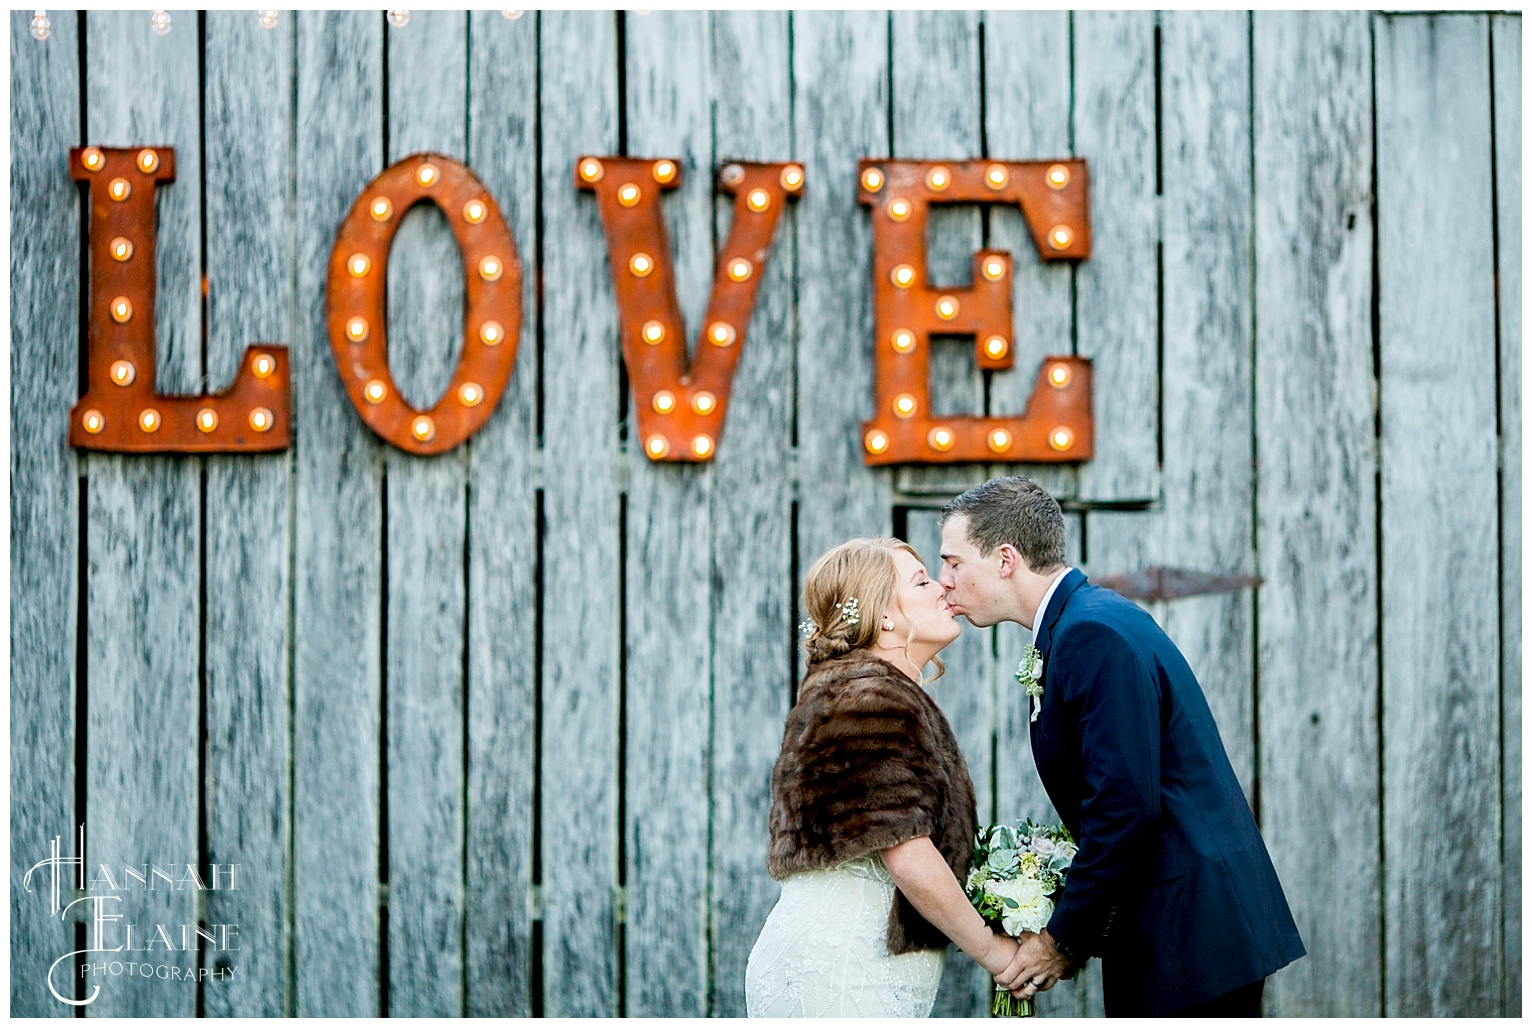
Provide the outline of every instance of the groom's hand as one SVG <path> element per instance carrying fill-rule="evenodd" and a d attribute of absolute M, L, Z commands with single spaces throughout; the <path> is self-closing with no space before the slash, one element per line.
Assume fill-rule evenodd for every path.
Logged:
<path fill-rule="evenodd" d="M 1070 972 L 1071 962 L 1058 951 L 1046 928 L 1038 934 L 1024 933 L 1019 938 L 1018 958 L 1006 970 L 1018 969 L 1011 982 L 998 982 L 1010 988 L 1014 995 L 1023 999 L 1030 999 L 1038 992 L 1050 989 Z"/>

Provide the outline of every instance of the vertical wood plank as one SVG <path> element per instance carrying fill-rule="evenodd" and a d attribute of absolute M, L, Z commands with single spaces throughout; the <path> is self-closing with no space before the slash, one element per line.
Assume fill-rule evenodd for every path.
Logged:
<path fill-rule="evenodd" d="M 239 890 L 214 890 L 205 897 L 208 922 L 240 925 L 240 953 L 204 953 L 202 966 L 239 965 L 234 977 L 204 981 L 205 1012 L 216 1015 L 283 1016 L 289 1011 L 290 937 L 287 900 L 290 817 L 290 684 L 288 654 L 291 453 L 213 457 L 207 458 L 207 538 L 206 589 L 207 760 L 206 783 L 207 860 L 211 864 L 240 864 Z M 207 180 L 208 382 L 215 391 L 232 382 L 247 345 L 267 341 L 293 346 L 292 164 L 294 29 L 290 14 L 267 30 L 250 11 L 207 13 L 204 44 Z"/>
<path fill-rule="evenodd" d="M 464 687 L 467 448 L 470 443 L 447 454 L 424 458 L 385 447 L 386 655 L 384 690 L 386 701 L 388 932 L 389 975 L 387 1013 L 399 1016 L 461 1015 L 463 1005 Z M 387 285 L 390 362 L 402 393 L 418 410 L 433 407 L 450 379 L 463 344 L 464 279 L 461 253 L 441 211 L 431 205 L 416 207 L 404 216 L 389 259 Z M 467 159 L 467 12 L 420 10 L 402 27 L 386 27 L 386 164 L 420 151 L 437 152 L 461 161 Z"/>
<path fill-rule="evenodd" d="M 612 13 L 544 12 L 540 17 L 542 221 L 549 229 L 543 241 L 543 351 L 554 358 L 544 365 L 544 468 L 557 469 L 545 482 L 542 567 L 543 655 L 540 800 L 543 916 L 543 1012 L 549 1016 L 617 1014 L 616 909 L 618 805 L 618 681 L 623 611 L 620 584 L 620 499 L 617 486 L 620 361 L 615 302 L 595 200 L 572 187 L 573 164 L 580 155 L 616 153 L 618 141 L 616 22 Z"/>
<path fill-rule="evenodd" d="M 1372 88 L 1369 16 L 1359 12 L 1261 13 L 1254 22 L 1255 229 L 1257 534 L 1263 585 L 1257 592 L 1261 829 L 1309 955 L 1268 982 L 1265 1011 L 1274 1016 L 1378 1016 L 1381 1012 L 1381 877 L 1378 830 L 1378 640 L 1372 326 Z"/>
<path fill-rule="evenodd" d="M 523 264 L 523 315 L 515 373 L 493 417 L 469 443 L 468 620 L 467 970 L 467 1012 L 473 1016 L 529 1016 L 532 1011 L 532 928 L 530 906 L 534 853 L 538 522 L 535 465 L 539 363 L 537 156 L 537 15 L 508 19 L 498 12 L 473 12 L 469 22 L 469 159 L 512 231 Z"/>
<path fill-rule="evenodd" d="M 68 413 L 78 396 L 82 347 L 78 300 L 84 283 L 79 246 L 82 199 L 68 172 L 68 149 L 81 143 L 77 17 L 56 12 L 50 39 L 39 42 L 29 34 L 30 11 L 10 14 L 10 311 L 10 764 L 10 1011 L 18 1017 L 70 1016 L 73 1009 L 52 998 L 46 983 L 47 970 L 59 954 L 73 947 L 73 928 L 50 914 L 50 888 L 34 878 L 30 893 L 22 885 L 27 869 L 48 855 L 52 839 L 75 840 L 76 655 L 79 564 L 79 465 L 67 442 Z"/>
<path fill-rule="evenodd" d="M 1504 1016 L 1519 1017 L 1522 1012 L 1522 869 L 1522 727 L 1521 712 L 1522 592 L 1521 502 L 1522 434 L 1521 401 L 1522 108 L 1521 15 L 1491 17 L 1496 188 L 1499 367 L 1501 622 L 1501 668 L 1504 838 L 1502 844 L 1504 879 Z"/>
<path fill-rule="evenodd" d="M 984 13 L 984 108 L 986 155 L 999 160 L 1030 160 L 1072 156 L 1070 15 L 1062 11 L 989 11 Z M 997 415 L 1025 411 L 1044 356 L 1073 353 L 1074 269 L 1066 262 L 1042 262 L 1020 208 L 998 206 L 988 210 L 988 247 L 1009 250 L 1013 259 L 1013 345 L 1016 361 L 1012 369 L 990 374 L 988 414 Z M 986 470 L 990 476 L 1024 473 L 1058 497 L 1073 497 L 1078 489 L 1078 468 L 1068 465 L 993 465 Z M 1114 402 L 1098 394 L 1097 403 Z"/>
<path fill-rule="evenodd" d="M 765 871 L 770 775 L 780 740 L 774 730 L 788 714 L 795 641 L 793 625 L 790 453 L 792 441 L 793 302 L 795 204 L 779 224 L 736 375 L 726 437 L 716 459 L 712 552 L 714 629 L 709 914 L 711 977 L 708 1012 L 713 1016 L 744 1017 L 744 976 L 748 956 L 779 891 Z M 732 11 L 713 14 L 713 66 L 730 72 L 714 76 L 714 147 L 719 159 L 778 161 L 792 157 L 790 17 L 789 13 Z M 725 238 L 732 219 L 732 203 L 715 200 L 715 238 Z"/>
<path fill-rule="evenodd" d="M 111 865 L 195 861 L 199 851 L 199 649 L 202 465 L 183 456 L 101 456 L 89 461 L 87 516 L 88 586 L 87 665 L 89 674 L 87 745 L 87 860 Z M 202 384 L 200 282 L 202 268 L 198 40 L 196 12 L 174 11 L 172 33 L 158 36 L 143 12 L 91 12 L 87 17 L 86 118 L 91 143 L 109 146 L 166 145 L 176 149 L 177 180 L 158 190 L 156 334 L 158 387 L 161 393 L 197 392 Z M 90 1016 L 187 1016 L 195 1011 L 195 990 L 156 981 L 107 979 L 98 1000 L 85 1009 Z M 147 891 L 124 904 L 141 924 L 196 922 L 196 897 L 192 892 Z M 187 972 L 196 958 L 181 950 L 164 956 L 163 963 Z"/>
<path fill-rule="evenodd" d="M 707 1000 L 706 908 L 711 644 L 711 548 L 714 469 L 711 465 L 655 464 L 630 443 L 626 533 L 625 803 L 627 925 L 625 935 L 626 1014 L 638 1016 L 697 1016 L 705 1013 Z M 633 156 L 678 157 L 683 185 L 664 202 L 678 301 L 690 337 L 702 323 L 713 278 L 712 214 L 711 35 L 707 12 L 658 12 L 626 18 L 628 150 Z M 635 422 L 629 420 L 628 438 L 637 439 Z M 737 446 L 730 435 L 723 436 L 723 447 Z"/>
<path fill-rule="evenodd" d="M 1488 25 L 1483 15 L 1375 18 L 1378 180 L 1382 548 L 1385 925 L 1386 973 L 1384 1008 L 1388 1015 L 1494 1016 L 1501 1012 L 1500 733 L 1500 615 L 1493 583 L 1499 576 L 1496 429 L 1494 271 Z M 1453 183 L 1452 203 L 1440 201 L 1443 182 Z M 1450 529 L 1426 513 L 1450 512 Z"/>
<path fill-rule="evenodd" d="M 1094 360 L 1096 457 L 1080 468 L 1079 495 L 1090 500 L 1148 499 L 1158 496 L 1156 440 L 1160 429 L 1157 399 L 1158 287 L 1155 201 L 1156 181 L 1155 15 L 1151 12 L 1080 11 L 1073 14 L 1074 106 L 1074 151 L 1090 161 L 1093 255 L 1077 269 L 1077 353 Z"/>
<path fill-rule="evenodd" d="M 1164 191 L 1163 292 L 1163 516 L 1159 524 L 1162 564 L 1225 574 L 1253 572 L 1252 338 L 1250 53 L 1248 16 L 1239 12 L 1174 12 L 1163 14 L 1161 59 Z M 1254 797 L 1254 639 L 1252 590 L 1183 598 L 1168 605 L 1164 626 L 1198 677 L 1248 801 Z"/>
<path fill-rule="evenodd" d="M 297 321 L 292 358 L 297 446 L 294 667 L 294 856 L 296 1005 L 299 1016 L 375 1016 L 382 1012 L 380 909 L 382 555 L 381 446 L 353 409 L 337 375 L 326 332 L 325 279 L 334 233 L 359 192 L 383 167 L 382 85 L 383 19 L 377 12 L 303 12 L 297 13 Z"/>
<path fill-rule="evenodd" d="M 797 255 L 796 420 L 799 491 L 796 589 L 801 590 L 802 576 L 818 553 L 855 535 L 888 535 L 891 524 L 892 472 L 864 465 L 860 425 L 870 415 L 873 393 L 872 241 L 868 214 L 856 200 L 859 157 L 890 153 L 887 15 L 873 11 L 847 12 L 814 11 L 795 14 L 793 21 L 794 147 L 809 176 L 793 222 Z"/>

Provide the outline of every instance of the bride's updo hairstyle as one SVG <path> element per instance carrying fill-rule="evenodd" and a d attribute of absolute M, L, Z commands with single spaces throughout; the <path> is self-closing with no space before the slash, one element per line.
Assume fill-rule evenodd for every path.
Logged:
<path fill-rule="evenodd" d="M 810 667 L 858 649 L 872 646 L 879 638 L 883 611 L 898 604 L 898 575 L 892 554 L 900 549 L 920 561 L 919 554 L 908 544 L 899 539 L 884 537 L 854 538 L 825 552 L 813 563 L 806 577 L 803 598 L 806 634 L 806 663 Z M 939 678 L 943 669 L 940 659 L 936 660 Z"/>

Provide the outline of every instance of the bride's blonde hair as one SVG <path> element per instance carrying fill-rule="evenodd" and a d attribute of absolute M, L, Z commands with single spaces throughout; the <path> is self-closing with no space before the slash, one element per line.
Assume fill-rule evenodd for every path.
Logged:
<path fill-rule="evenodd" d="M 862 648 L 871 647 L 879 638 L 882 612 L 892 605 L 903 611 L 898 599 L 898 574 L 893 558 L 894 551 L 904 551 L 920 562 L 920 556 L 907 542 L 889 537 L 854 538 L 826 551 L 811 565 L 805 580 L 802 606 L 807 617 L 806 660 L 808 667 Z M 932 658 L 938 670 L 931 680 L 942 677 L 944 666 L 939 658 Z M 907 658 L 910 638 L 904 639 Z"/>

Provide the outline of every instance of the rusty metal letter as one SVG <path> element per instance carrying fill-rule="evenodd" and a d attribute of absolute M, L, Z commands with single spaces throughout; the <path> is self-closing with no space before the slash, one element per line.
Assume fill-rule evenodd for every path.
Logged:
<path fill-rule="evenodd" d="M 420 455 L 442 454 L 467 440 L 489 419 L 513 374 L 521 321 L 521 265 L 512 234 L 487 189 L 465 165 L 441 154 L 412 154 L 386 169 L 364 188 L 343 221 L 330 257 L 327 284 L 327 328 L 340 376 L 355 409 L 374 433 L 403 450 Z M 423 201 L 438 205 L 451 228 L 463 257 L 466 291 L 464 341 L 460 359 L 445 393 L 431 411 L 417 411 L 405 402 L 395 385 L 388 365 L 385 296 L 386 265 L 390 247 L 407 210 Z"/>
<path fill-rule="evenodd" d="M 70 412 L 69 443 L 75 448 L 111 452 L 253 452 L 285 450 L 290 444 L 290 393 L 287 349 L 260 343 L 247 348 L 230 390 L 210 396 L 160 396 L 155 394 L 156 187 L 175 180 L 174 150 L 170 147 L 121 148 L 85 147 L 70 150 L 70 177 L 88 183 L 89 297 L 87 392 Z"/>
<path fill-rule="evenodd" d="M 576 186 L 596 193 L 606 237 L 620 320 L 623 355 L 632 384 L 639 436 L 652 461 L 703 462 L 713 459 L 724 424 L 729 394 L 776 225 L 786 202 L 801 195 L 805 174 L 798 164 L 736 162 L 725 165 L 719 176 L 719 190 L 735 197 L 733 224 L 720 253 L 706 317 L 692 363 L 688 364 L 685 329 L 676 298 L 671 258 L 658 193 L 678 187 L 681 173 L 677 161 L 585 156 L 575 163 Z"/>
<path fill-rule="evenodd" d="M 929 208 L 937 203 L 1002 203 L 1020 206 L 1043 260 L 1083 259 L 1089 256 L 1088 170 L 1084 160 L 1018 162 L 976 161 L 932 162 L 863 159 L 860 164 L 859 201 L 873 209 L 876 403 L 874 417 L 863 425 L 864 460 L 868 465 L 976 462 L 1079 462 L 1093 455 L 1090 361 L 1070 355 L 1045 358 L 1025 414 L 1017 416 L 940 415 L 930 409 L 929 371 L 931 335 L 974 335 L 978 365 L 984 369 L 1007 369 L 1014 363 L 1010 253 L 985 249 L 974 255 L 973 284 L 968 288 L 934 288 L 927 282 L 926 237 Z"/>

